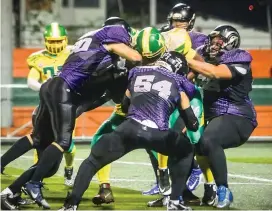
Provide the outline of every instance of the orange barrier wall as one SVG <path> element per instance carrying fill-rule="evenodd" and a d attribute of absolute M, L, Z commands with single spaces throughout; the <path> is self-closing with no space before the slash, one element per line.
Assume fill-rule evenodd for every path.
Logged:
<path fill-rule="evenodd" d="M 78 136 L 92 136 L 98 128 L 111 114 L 113 110 L 113 107 L 100 107 L 92 111 L 86 113 L 79 117 L 77 121 L 75 135 Z M 258 127 L 255 130 L 252 135 L 255 136 L 272 136 L 272 106 L 256 106 L 258 123 Z M 29 121 L 31 121 L 31 115 L 34 107 L 13 107 L 13 127 L 9 128 L 1 128 L 1 136 L 5 136 Z M 30 126 L 19 132 L 16 136 L 22 136 L 27 134 L 31 132 L 32 127 Z"/>
<path fill-rule="evenodd" d="M 250 50 L 250 52 L 253 58 L 252 66 L 253 76 L 255 78 L 272 78 L 272 50 Z"/>
<path fill-rule="evenodd" d="M 253 77 L 258 78 L 263 78 L 272 77 L 270 72 L 272 67 L 272 50 L 250 50 L 250 54 L 251 53 L 253 57 L 252 68 L 253 73 Z M 14 63 L 13 66 L 13 77 L 27 77 L 28 73 L 28 67 L 26 61 L 27 57 L 32 53 L 41 49 L 14 49 L 13 55 L 13 59 Z"/>

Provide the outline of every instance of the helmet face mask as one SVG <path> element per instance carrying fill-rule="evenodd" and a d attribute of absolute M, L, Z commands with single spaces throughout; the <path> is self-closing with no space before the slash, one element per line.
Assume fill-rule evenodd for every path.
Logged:
<path fill-rule="evenodd" d="M 68 41 L 66 29 L 61 25 L 58 25 L 60 24 L 54 22 L 50 24 L 45 27 L 44 35 L 45 45 L 46 48 L 49 53 L 55 55 L 60 53 L 67 47 Z"/>
<path fill-rule="evenodd" d="M 221 25 L 217 27 L 209 34 L 208 39 L 209 37 L 208 42 L 206 46 L 207 48 L 207 52 L 210 56 L 211 58 L 215 57 L 221 53 L 225 52 L 223 51 L 228 51 L 239 48 L 240 44 L 240 36 L 238 32 L 234 27 L 227 25 Z"/>

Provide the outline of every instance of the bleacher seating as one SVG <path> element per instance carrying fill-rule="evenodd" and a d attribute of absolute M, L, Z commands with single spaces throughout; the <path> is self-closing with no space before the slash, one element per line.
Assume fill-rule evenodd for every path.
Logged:
<path fill-rule="evenodd" d="M 269 49 L 270 47 L 270 37 L 268 32 L 259 31 L 254 29 L 255 28 L 248 28 L 238 24 L 212 18 L 206 19 L 208 20 L 201 18 L 203 17 L 197 17 L 195 24 L 195 28 L 199 27 L 201 28 L 203 33 L 207 34 L 212 31 L 215 27 L 221 24 L 229 24 L 235 27 L 239 32 L 241 36 L 241 47 L 247 49 Z"/>

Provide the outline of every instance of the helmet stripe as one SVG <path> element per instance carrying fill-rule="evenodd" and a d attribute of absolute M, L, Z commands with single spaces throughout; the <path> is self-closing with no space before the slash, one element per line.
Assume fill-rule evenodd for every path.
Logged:
<path fill-rule="evenodd" d="M 52 37 L 59 37 L 60 36 L 59 25 L 57 22 L 53 22 L 55 23 L 51 23 L 52 33 Z"/>
<path fill-rule="evenodd" d="M 147 27 L 144 31 L 142 39 L 142 44 L 143 52 L 148 53 L 150 52 L 149 43 L 149 39 L 152 28 L 153 27 Z"/>

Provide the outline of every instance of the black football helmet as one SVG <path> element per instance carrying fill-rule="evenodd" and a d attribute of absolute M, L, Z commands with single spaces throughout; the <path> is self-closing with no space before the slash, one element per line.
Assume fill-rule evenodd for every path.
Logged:
<path fill-rule="evenodd" d="M 187 75 L 189 71 L 189 67 L 187 62 L 185 56 L 179 53 L 174 51 L 169 51 L 171 52 L 165 52 L 158 61 L 156 61 L 155 65 L 159 65 L 163 66 L 172 72 L 173 72 L 180 75 L 185 76 Z"/>
<path fill-rule="evenodd" d="M 195 21 L 195 13 L 192 8 L 188 5 L 183 3 L 178 3 L 172 8 L 167 18 L 167 21 L 168 19 L 170 25 L 172 25 L 172 21 L 174 20 L 184 22 L 188 22 L 188 26 L 186 30 L 189 31 L 193 29 Z"/>
<path fill-rule="evenodd" d="M 106 20 L 102 26 L 105 27 L 103 26 L 116 25 L 120 25 L 124 27 L 129 34 L 131 33 L 131 28 L 129 24 L 123 19 L 119 17 L 111 17 L 107 19 Z"/>
<path fill-rule="evenodd" d="M 208 42 L 206 48 L 207 53 L 209 53 L 211 57 L 217 56 L 220 52 L 224 51 L 228 51 L 239 48 L 241 39 L 238 31 L 233 27 L 229 25 L 218 25 L 213 31 L 209 33 L 208 38 Z M 219 37 L 222 43 L 220 43 L 220 49 L 216 51 L 213 49 L 213 45 L 212 41 L 214 37 Z"/>

